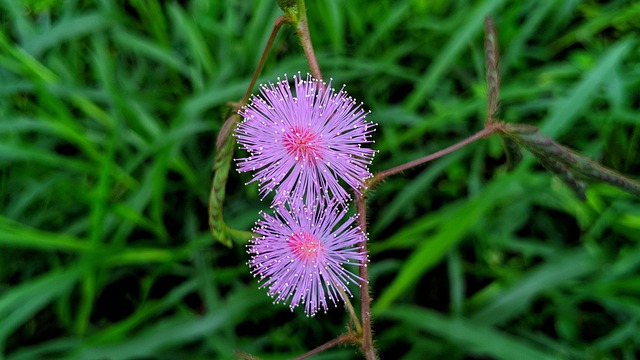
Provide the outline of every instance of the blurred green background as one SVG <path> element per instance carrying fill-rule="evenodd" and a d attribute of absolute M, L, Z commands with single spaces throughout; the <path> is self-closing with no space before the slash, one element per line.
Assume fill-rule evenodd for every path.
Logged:
<path fill-rule="evenodd" d="M 346 316 L 341 308 L 310 318 L 270 299 L 249 274 L 244 244 L 224 248 L 208 232 L 207 209 L 216 134 L 228 112 L 227 102 L 241 99 L 279 10 L 275 1 L 99 1 L 1 0 L 0 5 L 0 341 L 0 359 L 232 359 L 234 348 L 270 360 L 297 356 L 343 333 Z M 491 138 L 384 182 L 370 196 L 369 224 L 375 340 L 382 359 L 640 359 L 640 200 L 608 185 L 592 184 L 581 203 L 565 185 L 528 158 L 510 173 L 498 138 Z M 498 28 L 502 59 L 501 119 L 540 126 L 547 135 L 616 170 L 637 177 L 640 172 L 640 4 L 636 1 L 425 1 L 308 0 L 311 34 L 324 76 L 342 85 L 372 112 L 368 118 L 377 122 L 375 172 L 444 148 L 483 128 L 485 98 L 482 21 L 485 15 L 492 14 Z M 225 218 L 231 226 L 248 231 L 267 204 L 259 202 L 256 186 L 243 186 L 250 176 L 232 171 L 227 188 Z M 260 82 L 309 69 L 294 32 L 288 27 L 277 37 Z M 359 359 L 358 349 L 342 347 L 318 355 L 314 359 Z"/>

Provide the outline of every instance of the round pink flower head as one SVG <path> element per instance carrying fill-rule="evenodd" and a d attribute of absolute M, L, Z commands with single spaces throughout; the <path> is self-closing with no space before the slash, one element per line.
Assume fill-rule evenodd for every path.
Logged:
<path fill-rule="evenodd" d="M 361 250 L 360 244 L 366 236 L 359 227 L 354 226 L 355 216 L 341 222 L 346 210 L 340 210 L 335 201 L 328 205 L 318 201 L 317 206 L 309 208 L 300 205 L 290 210 L 283 204 L 274 206 L 275 216 L 261 213 L 264 220 L 259 220 L 253 230 L 256 234 L 248 246 L 248 253 L 252 256 L 248 263 L 253 275 L 259 277 L 262 287 L 268 287 L 268 294 L 275 298 L 274 303 L 289 302 L 292 310 L 300 304 L 304 304 L 306 315 L 311 316 L 321 309 L 327 312 L 329 300 L 335 305 L 342 297 L 342 293 L 338 288 L 351 295 L 347 285 L 351 282 L 356 282 L 362 279 L 345 268 L 344 264 L 351 264 L 360 266 L 367 257 Z"/>
<path fill-rule="evenodd" d="M 275 189 L 274 204 L 285 202 L 296 202 L 305 199 L 307 203 L 314 203 L 318 197 L 329 196 L 344 204 L 349 198 L 349 193 L 339 184 L 338 177 L 342 179 L 352 188 L 359 192 L 367 178 L 372 177 L 368 168 L 376 151 L 361 146 L 373 142 L 370 137 L 376 125 L 364 120 L 368 112 L 342 89 L 337 92 L 328 84 L 322 83 L 308 75 L 304 81 L 299 74 L 294 77 L 294 93 L 286 76 L 275 84 L 261 85 L 261 96 L 255 96 L 239 113 L 244 119 L 238 126 L 235 133 L 238 142 L 250 155 L 246 158 L 237 159 L 239 172 L 254 171 L 254 178 L 249 182 L 258 181 L 262 198 Z"/>

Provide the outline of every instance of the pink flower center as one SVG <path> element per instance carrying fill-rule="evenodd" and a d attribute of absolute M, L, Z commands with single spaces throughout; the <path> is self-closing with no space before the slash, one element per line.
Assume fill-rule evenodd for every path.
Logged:
<path fill-rule="evenodd" d="M 321 143 L 318 135 L 314 132 L 306 128 L 298 127 L 293 127 L 289 131 L 284 133 L 282 139 L 284 146 L 288 153 L 298 161 L 307 164 L 314 164 L 321 159 Z"/>
<path fill-rule="evenodd" d="M 287 244 L 293 255 L 301 262 L 305 264 L 319 263 L 318 259 L 324 256 L 326 250 L 323 242 L 314 235 L 303 232 L 295 233 L 287 238 Z"/>

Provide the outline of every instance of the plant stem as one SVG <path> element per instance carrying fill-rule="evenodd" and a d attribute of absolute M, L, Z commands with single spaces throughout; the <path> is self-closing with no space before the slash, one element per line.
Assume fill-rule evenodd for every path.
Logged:
<path fill-rule="evenodd" d="M 311 39 L 308 26 L 308 21 L 306 11 L 306 6 L 304 0 L 298 0 L 298 12 L 299 16 L 296 31 L 299 37 L 309 64 L 311 72 L 314 78 L 322 81 L 322 75 L 316 58 Z"/>
<path fill-rule="evenodd" d="M 423 164 L 441 157 L 474 142 L 479 139 L 487 137 L 497 131 L 501 130 L 503 127 L 503 123 L 495 121 L 477 133 L 451 146 L 421 158 L 412 161 L 378 173 L 367 182 L 367 189 L 370 189 L 378 183 L 390 176 L 406 170 Z"/>
<path fill-rule="evenodd" d="M 353 334 L 346 333 L 348 334 L 343 334 L 336 338 L 312 350 L 311 350 L 304 354 L 293 359 L 294 360 L 301 360 L 317 354 L 330 348 L 341 344 L 352 343 L 357 343 L 357 340 Z"/>
<path fill-rule="evenodd" d="M 241 107 L 247 103 L 254 87 L 266 61 L 267 56 L 279 30 L 283 25 L 288 23 L 291 21 L 285 16 L 279 16 L 275 21 L 269 38 L 266 44 L 258 64 L 254 72 L 249 85 L 241 101 L 236 106 L 234 113 Z M 237 118 L 230 116 L 220 130 L 216 143 L 216 148 L 219 149 L 223 146 L 237 122 Z"/>
<path fill-rule="evenodd" d="M 240 103 L 236 105 L 234 109 L 221 128 L 216 141 L 216 152 L 214 160 L 214 174 L 210 194 L 208 210 L 209 224 L 212 235 L 219 241 L 229 247 L 233 244 L 229 238 L 229 228 L 224 224 L 223 209 L 223 204 L 225 197 L 225 191 L 230 165 L 233 155 L 233 148 L 235 144 L 235 138 L 230 136 L 234 128 L 240 117 L 237 112 L 240 106 L 244 105 L 248 100 L 253 88 L 264 65 L 268 53 L 280 28 L 286 23 L 290 22 L 289 18 L 280 15 L 276 20 L 259 62 L 255 70 L 252 78 L 243 98 Z"/>
<path fill-rule="evenodd" d="M 367 360 L 377 360 L 377 355 L 373 343 L 372 326 L 370 310 L 370 304 L 371 300 L 369 290 L 368 263 L 369 259 L 367 255 L 359 269 L 359 273 L 361 280 L 360 284 L 361 300 L 361 309 L 362 329 L 361 348 Z M 356 210 L 358 214 L 358 222 L 362 231 L 366 236 L 366 196 L 356 193 Z M 367 237 L 365 236 L 362 241 L 360 251 L 367 254 Z"/>

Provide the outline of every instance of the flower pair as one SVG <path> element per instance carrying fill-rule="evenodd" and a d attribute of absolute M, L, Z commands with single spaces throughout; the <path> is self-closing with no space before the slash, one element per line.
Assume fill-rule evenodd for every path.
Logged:
<path fill-rule="evenodd" d="M 255 173 L 251 182 L 258 182 L 262 200 L 271 192 L 275 193 L 272 205 L 276 215 L 262 214 L 264 220 L 258 221 L 254 230 L 256 234 L 247 248 L 252 257 L 249 263 L 252 273 L 260 278 L 263 287 L 267 286 L 276 303 L 289 300 L 292 309 L 303 302 L 307 315 L 313 315 L 320 309 L 327 310 L 327 298 L 335 304 L 344 292 L 350 294 L 346 284 L 361 279 L 343 268 L 344 263 L 362 264 L 367 257 L 358 246 L 365 238 L 360 228 L 354 225 L 354 216 L 342 222 L 351 195 L 340 184 L 339 178 L 357 193 L 364 187 L 364 181 L 371 176 L 368 167 L 376 151 L 361 146 L 372 142 L 371 135 L 375 125 L 364 120 L 367 113 L 342 89 L 337 92 L 326 84 L 307 75 L 306 80 L 298 74 L 294 79 L 294 93 L 286 77 L 275 84 L 261 85 L 261 96 L 255 96 L 239 113 L 244 119 L 238 126 L 235 133 L 238 142 L 250 155 L 238 160 L 238 171 Z"/>

